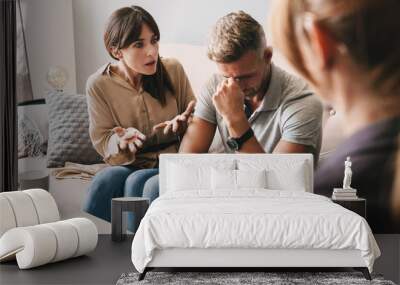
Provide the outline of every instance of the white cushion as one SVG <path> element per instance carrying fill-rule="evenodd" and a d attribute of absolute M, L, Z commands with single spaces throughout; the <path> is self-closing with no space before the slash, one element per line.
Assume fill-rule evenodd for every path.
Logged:
<path fill-rule="evenodd" d="M 264 168 L 260 170 L 236 170 L 237 182 L 237 187 L 240 188 L 267 188 L 267 172 Z"/>
<path fill-rule="evenodd" d="M 66 259 L 70 257 L 74 256 L 77 250 L 79 240 L 77 231 L 73 228 L 72 228 L 70 224 L 66 223 L 63 220 L 58 222 L 45 224 L 44 227 L 48 227 L 52 231 L 52 235 L 55 235 L 56 241 L 57 239 L 57 244 L 61 244 L 57 248 L 55 256 L 53 257 L 51 261 L 54 262 Z"/>
<path fill-rule="evenodd" d="M 10 203 L 7 198 L 3 195 L 0 194 L 0 237 L 7 231 L 11 229 L 16 227 L 16 220 Z"/>
<path fill-rule="evenodd" d="M 96 227 L 93 222 L 86 218 L 75 218 L 67 220 L 61 222 L 72 224 L 71 225 L 74 227 L 78 234 L 78 240 L 79 240 L 77 249 L 73 257 L 79 256 L 87 253 L 95 249 L 98 239 L 98 232 Z"/>
<path fill-rule="evenodd" d="M 306 191 L 308 182 L 307 181 L 307 177 L 305 174 L 304 163 L 293 164 L 289 172 L 274 169 L 267 172 L 268 188 L 275 190 L 301 191 Z"/>
<path fill-rule="evenodd" d="M 39 222 L 38 216 L 33 202 L 29 195 L 28 195 L 22 191 L 14 191 L 10 192 L 4 192 L 0 194 L 6 198 L 9 202 L 13 211 L 17 227 L 29 226 L 38 224 Z"/>
<path fill-rule="evenodd" d="M 167 191 L 174 191 L 197 190 L 211 190 L 211 173 L 212 169 L 216 169 L 233 170 L 235 167 L 235 160 L 223 161 L 218 163 L 214 163 L 212 166 L 205 163 L 203 165 L 191 163 L 191 160 L 185 160 L 183 161 L 169 162 L 166 168 L 168 172 L 167 181 Z"/>
<path fill-rule="evenodd" d="M 232 191 L 239 190 L 243 188 L 249 189 L 250 188 L 266 188 L 267 184 L 266 169 L 256 170 L 229 170 L 217 169 L 213 168 L 211 173 L 212 175 L 212 183 L 211 187 L 213 191 L 223 190 L 227 190 Z"/>
<path fill-rule="evenodd" d="M 52 230 L 42 225 L 37 225 L 35 226 L 14 228 L 6 232 L 0 239 L 0 262 L 4 259 L 10 260 L 16 258 L 20 269 L 26 269 L 45 264 L 51 262 L 57 251 L 57 240 Z"/>
<path fill-rule="evenodd" d="M 266 174 L 267 188 L 273 190 L 302 191 L 307 191 L 312 192 L 312 183 L 310 173 L 312 174 L 312 166 L 311 161 L 305 160 L 296 160 L 294 156 L 287 155 L 287 159 L 274 159 L 272 156 L 270 161 L 259 159 L 237 159 L 238 170 L 255 170 L 266 169 Z"/>
<path fill-rule="evenodd" d="M 36 267 L 47 263 L 54 262 L 88 253 L 96 247 L 98 239 L 98 233 L 94 223 L 85 218 L 76 218 L 73 219 L 46 224 L 24 227 L 13 228 L 5 233 L 0 239 L 0 261 L 9 260 L 16 257 L 18 265 L 20 269 L 26 269 Z"/>
<path fill-rule="evenodd" d="M 245 179 L 247 174 L 244 174 L 240 181 L 241 188 L 248 188 L 247 185 L 254 186 L 261 186 L 265 182 L 267 187 L 255 187 L 269 189 L 313 192 L 313 156 L 310 154 L 162 154 L 160 157 L 160 196 L 169 191 L 184 190 L 197 190 L 200 192 L 213 191 L 211 186 L 211 171 L 212 167 L 219 169 L 235 169 L 254 172 L 265 170 L 267 174 L 259 173 L 260 177 L 266 174 L 266 179 L 259 178 L 254 181 Z M 179 166 L 172 166 L 176 164 Z"/>
<path fill-rule="evenodd" d="M 16 227 L 30 226 L 45 223 L 58 221 L 60 218 L 58 208 L 54 199 L 48 191 L 41 189 L 29 189 L 31 190 L 4 192 L 0 193 L 0 206 L 2 220 L 0 224 L 0 236 L 10 229 Z"/>
<path fill-rule="evenodd" d="M 35 209 L 39 220 L 39 224 L 54 222 L 60 220 L 60 217 L 57 205 L 53 197 L 49 192 L 42 189 L 29 189 L 22 192 L 28 194 L 34 203 Z"/>
<path fill-rule="evenodd" d="M 227 190 L 236 190 L 237 186 L 236 177 L 236 171 L 234 170 L 224 169 L 220 169 L 212 168 L 211 173 L 211 189 L 214 190 L 224 189 Z"/>
<path fill-rule="evenodd" d="M 171 163 L 169 166 L 169 173 L 168 182 L 169 182 L 167 186 L 169 190 L 176 191 L 182 191 L 194 189 L 205 189 L 209 187 L 208 179 L 206 177 L 210 176 L 210 172 L 211 168 L 207 167 L 194 167 L 176 164 L 177 163 Z"/>
<path fill-rule="evenodd" d="M 16 258 L 20 269 L 26 269 L 42 265 L 51 262 L 55 262 L 69 258 L 85 254 L 93 250 L 97 246 L 98 232 L 96 226 L 89 219 L 83 218 L 78 218 L 62 221 L 58 221 L 60 217 L 56 203 L 50 193 L 41 189 L 29 189 L 31 190 L 7 192 L 0 193 L 0 212 L 1 216 L 0 231 L 0 261 L 12 260 Z"/>

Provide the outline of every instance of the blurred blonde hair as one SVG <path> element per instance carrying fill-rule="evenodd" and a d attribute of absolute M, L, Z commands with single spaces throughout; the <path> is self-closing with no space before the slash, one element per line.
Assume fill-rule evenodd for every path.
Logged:
<path fill-rule="evenodd" d="M 315 83 L 313 76 L 306 67 L 301 51 L 300 46 L 305 44 L 308 39 L 305 30 L 306 15 L 312 15 L 315 24 L 328 33 L 337 42 L 344 45 L 353 61 L 370 75 L 371 89 L 392 96 L 400 96 L 400 38 L 399 34 L 400 28 L 400 0 L 275 0 L 270 21 L 272 37 L 275 47 L 279 49 L 297 71 L 301 75 L 309 81 Z M 400 150 L 398 146 L 397 156 L 395 165 L 392 198 L 393 211 L 400 220 Z M 398 145 L 400 147 L 400 136 Z"/>
<path fill-rule="evenodd" d="M 310 82 L 315 83 L 314 78 L 307 69 L 302 56 L 300 48 L 307 36 L 304 27 L 306 15 L 312 15 L 316 24 L 329 34 L 339 43 L 345 45 L 352 60 L 371 75 L 371 87 L 378 90 L 385 90 L 385 94 L 395 91 L 400 95 L 400 43 L 399 33 L 400 29 L 399 13 L 400 9 L 400 1 L 396 0 L 274 0 L 273 13 L 270 17 L 273 41 L 275 45 L 284 55 L 298 72 Z"/>

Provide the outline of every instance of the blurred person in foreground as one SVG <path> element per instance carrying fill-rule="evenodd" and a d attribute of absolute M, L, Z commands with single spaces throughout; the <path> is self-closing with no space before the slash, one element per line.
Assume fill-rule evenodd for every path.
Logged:
<path fill-rule="evenodd" d="M 314 193 L 330 196 L 334 187 L 340 187 L 343 180 L 343 164 L 347 156 L 351 156 L 353 173 L 352 187 L 357 189 L 359 196 L 367 199 L 367 219 L 374 233 L 400 233 L 400 217 L 394 215 L 399 205 L 396 172 L 396 160 L 400 129 L 400 39 L 399 35 L 400 27 L 399 15 L 400 1 L 394 0 L 328 0 L 324 1 L 314 0 L 278 0 L 273 9 L 272 24 L 273 40 L 277 48 L 280 49 L 298 73 L 304 77 L 321 97 L 344 116 L 343 130 L 347 138 L 329 159 L 319 166 L 315 174 Z"/>

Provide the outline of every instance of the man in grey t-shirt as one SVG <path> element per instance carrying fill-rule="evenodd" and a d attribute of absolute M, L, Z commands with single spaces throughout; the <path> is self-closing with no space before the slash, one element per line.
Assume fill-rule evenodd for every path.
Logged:
<path fill-rule="evenodd" d="M 320 149 L 321 135 L 322 106 L 320 102 L 307 88 L 305 83 L 284 71 L 271 63 L 272 49 L 267 47 L 264 32 L 260 24 L 249 15 L 241 11 L 236 13 L 231 13 L 221 18 L 214 28 L 209 46 L 208 56 L 211 60 L 215 61 L 219 70 L 219 74 L 213 76 L 198 97 L 193 119 L 186 132 L 180 147 L 180 153 L 204 153 L 208 151 L 218 128 L 225 152 L 265 153 L 314 153 L 314 161 L 317 161 Z M 159 185 L 158 176 L 154 176 L 146 182 L 143 192 L 157 193 Z"/>
<path fill-rule="evenodd" d="M 265 34 L 260 24 L 249 15 L 240 11 L 236 13 L 231 13 L 221 18 L 213 29 L 208 51 L 208 57 L 217 64 L 220 73 L 213 76 L 198 96 L 193 120 L 184 136 L 179 152 L 190 153 L 200 153 L 208 151 L 217 127 L 226 152 L 267 153 L 301 153 L 308 152 L 314 154 L 315 162 L 319 154 L 321 139 L 322 106 L 320 102 L 307 87 L 303 81 L 287 73 L 271 63 L 272 49 L 266 45 Z"/>

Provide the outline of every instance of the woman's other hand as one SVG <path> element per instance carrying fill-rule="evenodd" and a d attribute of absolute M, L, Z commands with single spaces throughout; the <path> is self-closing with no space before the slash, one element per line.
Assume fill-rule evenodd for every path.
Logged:
<path fill-rule="evenodd" d="M 153 132 L 155 132 L 159 129 L 163 129 L 163 133 L 166 135 L 171 132 L 176 133 L 180 135 L 184 134 L 190 121 L 190 119 L 195 107 L 195 101 L 193 100 L 191 101 L 190 101 L 186 109 L 182 114 L 175 116 L 172 120 L 163 122 L 163 123 L 158 124 L 153 127 Z"/>
<path fill-rule="evenodd" d="M 120 148 L 120 149 L 125 150 L 128 146 L 129 150 L 133 153 L 136 153 L 138 148 L 140 148 L 143 146 L 143 142 L 146 138 L 147 137 L 138 130 L 136 128 L 130 127 L 128 128 L 116 127 L 112 130 L 117 134 L 118 138 L 118 144 Z"/>

